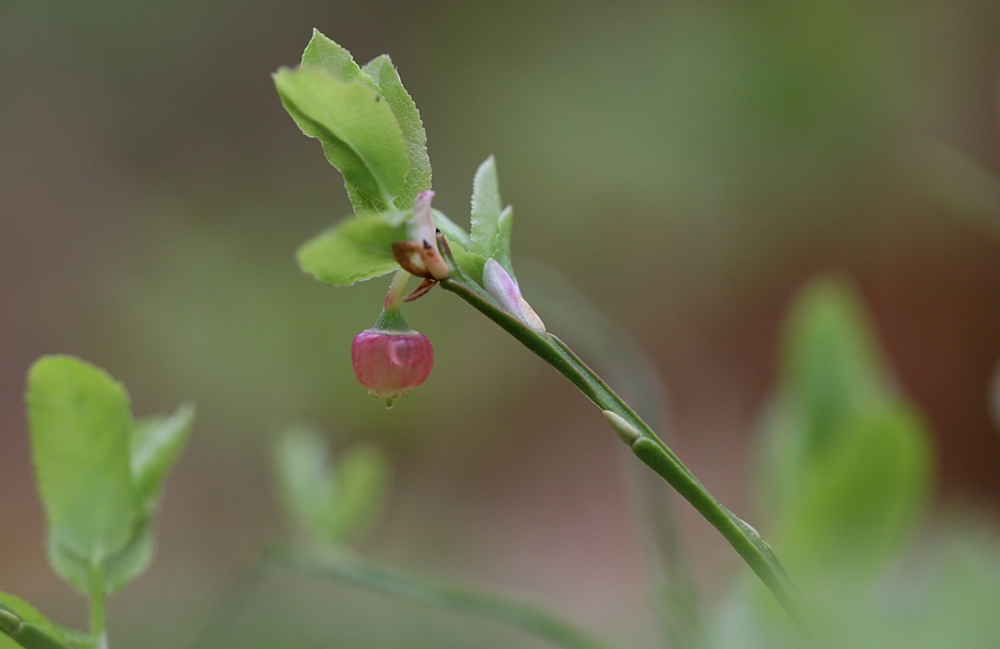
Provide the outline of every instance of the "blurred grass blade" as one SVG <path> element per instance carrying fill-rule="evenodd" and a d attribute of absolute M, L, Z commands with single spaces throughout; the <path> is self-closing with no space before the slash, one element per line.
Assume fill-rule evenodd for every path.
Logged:
<path fill-rule="evenodd" d="M 438 582 L 407 572 L 386 567 L 354 557 L 322 559 L 282 550 L 273 550 L 266 556 L 286 568 L 315 577 L 337 579 L 407 599 L 421 604 L 481 615 L 509 624 L 544 638 L 557 645 L 570 649 L 602 649 L 606 646 L 549 611 L 535 604 Z"/>

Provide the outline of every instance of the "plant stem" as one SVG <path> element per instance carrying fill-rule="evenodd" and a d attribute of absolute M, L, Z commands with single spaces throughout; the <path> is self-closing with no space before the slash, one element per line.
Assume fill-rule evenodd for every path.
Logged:
<path fill-rule="evenodd" d="M 107 642 L 105 632 L 106 624 L 105 601 L 105 593 L 103 577 L 99 566 L 95 565 L 92 568 L 90 595 L 90 634 L 97 642 L 97 649 L 107 649 Z"/>
<path fill-rule="evenodd" d="M 664 479 L 710 523 L 716 528 L 771 591 L 794 620 L 801 622 L 797 604 L 796 588 L 768 544 L 764 542 L 756 531 L 726 508 L 708 491 L 644 421 L 594 372 L 567 346 L 554 335 L 532 328 L 498 308 L 486 293 L 456 264 L 446 244 L 442 248 L 452 267 L 452 276 L 440 283 L 442 288 L 456 294 L 493 321 L 571 381 L 582 393 L 603 411 L 612 411 L 635 429 L 637 436 L 627 441 L 634 454 Z"/>
<path fill-rule="evenodd" d="M 605 645 L 589 637 L 567 622 L 539 606 L 522 601 L 430 580 L 421 576 L 373 563 L 352 555 L 341 555 L 328 559 L 314 557 L 287 550 L 273 549 L 264 555 L 287 568 L 308 575 L 336 578 L 379 591 L 405 598 L 418 603 L 472 613 L 502 621 L 545 638 L 567 649 L 605 649 Z"/>

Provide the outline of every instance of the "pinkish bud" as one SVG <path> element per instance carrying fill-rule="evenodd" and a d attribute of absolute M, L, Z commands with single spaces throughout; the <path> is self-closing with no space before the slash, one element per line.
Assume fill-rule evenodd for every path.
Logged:
<path fill-rule="evenodd" d="M 369 390 L 370 396 L 387 398 L 387 405 L 391 407 L 392 400 L 406 395 L 407 391 L 422 384 L 429 376 L 433 363 L 433 350 L 430 340 L 424 335 L 414 331 L 389 331 L 372 328 L 359 333 L 354 339 L 351 348 L 352 366 L 358 381 Z"/>

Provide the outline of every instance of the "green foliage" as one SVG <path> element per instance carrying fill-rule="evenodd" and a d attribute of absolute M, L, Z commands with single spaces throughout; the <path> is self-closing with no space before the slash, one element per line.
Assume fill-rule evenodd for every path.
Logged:
<path fill-rule="evenodd" d="M 296 428 L 287 432 L 280 441 L 275 454 L 276 475 L 283 503 L 296 525 L 309 536 L 325 544 L 339 546 L 364 533 L 382 511 L 387 493 L 389 469 L 384 456 L 374 445 L 364 444 L 356 445 L 344 453 L 335 466 L 332 463 L 327 439 L 320 434 L 307 428 Z"/>
<path fill-rule="evenodd" d="M 783 367 L 770 436 L 768 474 L 771 478 L 772 513 L 779 530 L 779 547 L 794 572 L 823 584 L 848 583 L 863 589 L 902 548 L 920 520 L 930 489 L 931 469 L 929 433 L 917 411 L 891 387 L 890 371 L 879 350 L 859 299 L 846 284 L 826 277 L 808 286 L 791 310 L 783 357 Z"/>
<path fill-rule="evenodd" d="M 431 169 L 426 149 L 426 136 L 419 113 L 388 56 L 382 55 L 360 68 L 349 52 L 315 30 L 297 70 L 281 69 L 273 76 L 284 106 L 306 135 L 319 139 L 330 162 L 341 171 L 359 222 L 345 221 L 311 239 L 298 252 L 300 267 L 320 280 L 335 285 L 346 285 L 384 275 L 398 268 L 392 255 L 391 244 L 406 238 L 404 225 L 418 192 L 431 188 Z M 439 211 L 433 211 L 435 223 L 450 242 L 456 262 L 480 285 L 486 260 L 493 257 L 513 276 L 509 247 L 513 222 L 512 209 L 501 204 L 495 161 L 491 155 L 478 169 L 474 179 L 470 235 Z"/>
<path fill-rule="evenodd" d="M 426 150 L 426 136 L 415 104 L 401 83 L 398 75 L 387 55 L 379 57 L 360 68 L 347 50 L 315 30 L 305 50 L 299 70 L 281 69 L 274 75 L 276 87 L 286 109 L 306 135 L 319 140 L 327 158 L 343 174 L 349 195 L 357 215 L 411 208 L 417 193 L 431 187 L 431 169 Z"/>
<path fill-rule="evenodd" d="M 403 190 L 409 167 L 406 145 L 402 133 L 388 104 L 376 89 L 361 81 L 341 81 L 316 68 L 305 67 L 294 71 L 283 67 L 274 74 L 274 81 L 285 107 L 306 135 L 318 139 L 328 160 L 343 174 L 348 192 L 358 214 L 393 210 L 395 199 Z"/>
<path fill-rule="evenodd" d="M 493 258 L 513 276 L 510 257 L 510 240 L 513 221 L 512 210 L 509 206 L 504 210 L 500 195 L 498 175 L 494 158 L 490 155 L 479 167 L 474 177 L 471 216 L 471 231 L 472 251 L 484 259 Z"/>
<path fill-rule="evenodd" d="M 337 286 L 344 286 L 383 275 L 393 271 L 399 267 L 392 253 L 392 244 L 407 239 L 405 224 L 398 223 L 394 225 L 381 215 L 374 214 L 346 220 L 306 242 L 298 251 L 298 258 L 301 269 L 322 281 Z"/>
<path fill-rule="evenodd" d="M 0 649 L 15 649 L 19 647 L 26 649 L 91 649 L 94 643 L 89 637 L 51 622 L 35 608 L 22 599 L 7 593 L 0 592 Z"/>
<path fill-rule="evenodd" d="M 29 373 L 27 399 L 36 477 L 49 524 L 48 545 L 50 561 L 57 572 L 83 594 L 99 597 L 122 588 L 148 565 L 152 550 L 151 521 L 167 470 L 176 459 L 188 435 L 193 417 L 193 408 L 183 405 L 172 417 L 133 422 L 130 414 L 128 397 L 124 387 L 99 368 L 70 356 L 47 356 L 34 363 Z"/>
<path fill-rule="evenodd" d="M 402 193 L 397 198 L 395 203 L 398 210 L 411 208 L 416 197 L 420 192 L 431 188 L 431 167 L 426 148 L 426 136 L 419 112 L 414 102 L 403 86 L 397 71 L 387 55 L 381 55 L 364 66 L 363 70 L 378 87 L 380 92 L 391 108 L 403 135 L 410 165 Z"/>
<path fill-rule="evenodd" d="M 855 292 L 841 280 L 822 277 L 807 287 L 793 305 L 785 334 L 779 385 L 765 423 L 762 484 L 777 550 L 818 615 L 815 620 L 824 635 L 822 646 L 918 646 L 876 641 L 876 637 L 902 633 L 902 620 L 887 614 L 895 605 L 889 591 L 900 586 L 892 573 L 912 543 L 928 506 L 933 465 L 929 429 L 914 405 L 893 387 L 891 371 L 876 342 L 873 329 Z M 709 647 L 798 647 L 802 640 L 757 589 L 742 584 L 733 592 Z M 937 598 L 931 587 L 919 597 Z M 871 612 L 882 611 L 877 620 Z"/>
<path fill-rule="evenodd" d="M 58 572 L 81 592 L 90 594 L 93 579 L 102 577 L 100 567 L 111 557 L 122 551 L 132 537 L 135 509 L 129 465 L 129 436 L 132 425 L 126 389 L 100 369 L 71 357 L 54 356 L 43 358 L 34 364 L 29 374 L 27 395 L 32 436 L 33 455 L 39 489 L 48 518 L 50 559 Z"/>

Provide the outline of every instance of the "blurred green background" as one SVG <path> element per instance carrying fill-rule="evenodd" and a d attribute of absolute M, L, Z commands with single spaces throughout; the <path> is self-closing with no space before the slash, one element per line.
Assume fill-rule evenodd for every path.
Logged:
<path fill-rule="evenodd" d="M 754 521 L 746 489 L 754 428 L 774 378 L 780 324 L 792 295 L 816 272 L 839 270 L 859 285 L 901 387 L 919 403 L 936 433 L 939 506 L 968 503 L 994 513 L 1000 498 L 1000 444 L 989 407 L 990 380 L 1000 355 L 1000 194 L 983 169 L 1000 170 L 1000 5 L 989 1 L 525 2 L 95 1 L 0 0 L 0 582 L 0 588 L 23 596 L 64 623 L 85 625 L 86 606 L 49 571 L 44 557 L 42 516 L 31 477 L 22 394 L 28 364 L 43 352 L 70 352 L 102 366 L 129 386 L 136 414 L 166 412 L 187 398 L 199 405 L 194 438 L 169 482 L 158 530 L 159 554 L 149 573 L 109 605 L 113 646 L 174 647 L 187 641 L 215 587 L 265 543 L 288 537 L 273 498 L 266 458 L 276 430 L 303 419 L 329 430 L 337 447 L 365 437 L 381 440 L 397 467 L 388 515 L 363 548 L 367 555 L 424 572 L 536 594 L 625 645 L 648 646 L 655 634 L 643 581 L 642 545 L 617 444 L 602 418 L 556 374 L 455 298 L 438 290 L 409 307 L 410 323 L 434 340 L 438 362 L 429 382 L 388 412 L 354 383 L 347 352 L 353 335 L 375 322 L 386 281 L 336 291 L 298 273 L 294 248 L 351 210 L 340 177 L 282 109 L 268 75 L 297 61 L 315 26 L 365 61 L 388 51 L 422 113 L 434 172 L 435 207 L 466 224 L 472 173 L 486 155 L 496 154 L 504 199 L 515 205 L 515 262 L 531 259 L 561 271 L 646 348 L 669 389 L 669 436 L 677 452 L 725 504 Z M 234 622 L 230 646 L 544 646 L 492 623 L 433 612 L 349 588 L 272 575 Z M 706 525 L 684 508 L 681 515 L 701 583 L 718 589 L 737 559 Z M 542 318 L 556 318 L 542 288 L 524 276 L 523 288 Z"/>

